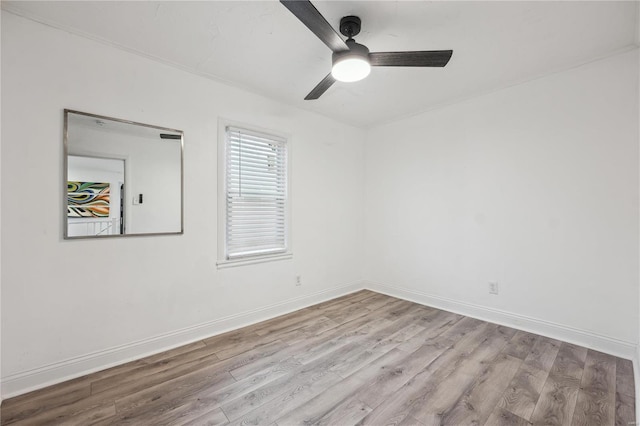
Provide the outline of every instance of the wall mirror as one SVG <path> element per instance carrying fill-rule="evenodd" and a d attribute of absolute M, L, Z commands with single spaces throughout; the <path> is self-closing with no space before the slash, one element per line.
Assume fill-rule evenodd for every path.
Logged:
<path fill-rule="evenodd" d="M 183 131 L 64 109 L 64 239 L 118 237 L 136 235 L 183 234 Z"/>

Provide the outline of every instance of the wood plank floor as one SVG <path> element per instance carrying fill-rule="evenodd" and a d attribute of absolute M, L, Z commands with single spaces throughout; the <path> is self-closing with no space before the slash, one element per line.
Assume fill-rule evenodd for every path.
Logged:
<path fill-rule="evenodd" d="M 635 402 L 632 362 L 567 343 L 404 301 L 369 291 L 361 291 L 264 322 L 4 401 L 1 408 L 1 425 L 258 425 L 483 425 L 629 425 L 635 422 Z"/>

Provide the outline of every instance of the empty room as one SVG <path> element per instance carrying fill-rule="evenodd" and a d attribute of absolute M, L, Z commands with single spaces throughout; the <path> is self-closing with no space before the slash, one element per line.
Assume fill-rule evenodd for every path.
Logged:
<path fill-rule="evenodd" d="M 0 298 L 0 425 L 403 425 L 637 425 L 640 342 L 640 1 L 1 1 Z"/>

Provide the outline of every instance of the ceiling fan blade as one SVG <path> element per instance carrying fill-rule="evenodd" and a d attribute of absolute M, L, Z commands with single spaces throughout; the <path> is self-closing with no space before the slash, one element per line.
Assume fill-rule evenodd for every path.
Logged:
<path fill-rule="evenodd" d="M 452 50 L 442 50 L 440 51 L 416 51 L 394 52 L 374 52 L 369 54 L 369 57 L 371 66 L 397 66 L 420 67 L 444 67 L 449 61 L 453 52 Z"/>
<path fill-rule="evenodd" d="M 329 73 L 304 99 L 307 100 L 313 100 L 317 99 L 336 81 L 333 77 L 331 73 Z"/>
<path fill-rule="evenodd" d="M 333 51 L 337 52 L 349 50 L 348 46 L 315 7 L 307 0 L 281 0 L 280 2 L 300 20 L 305 25 L 323 42 Z"/>

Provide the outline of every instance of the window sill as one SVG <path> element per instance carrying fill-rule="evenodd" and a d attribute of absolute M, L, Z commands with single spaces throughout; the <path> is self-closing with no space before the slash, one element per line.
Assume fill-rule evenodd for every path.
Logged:
<path fill-rule="evenodd" d="M 247 265 L 262 263 L 275 261 L 292 259 L 293 255 L 292 253 L 280 253 L 282 254 L 267 255 L 244 258 L 233 259 L 229 260 L 221 260 L 216 263 L 218 269 L 222 269 Z"/>

